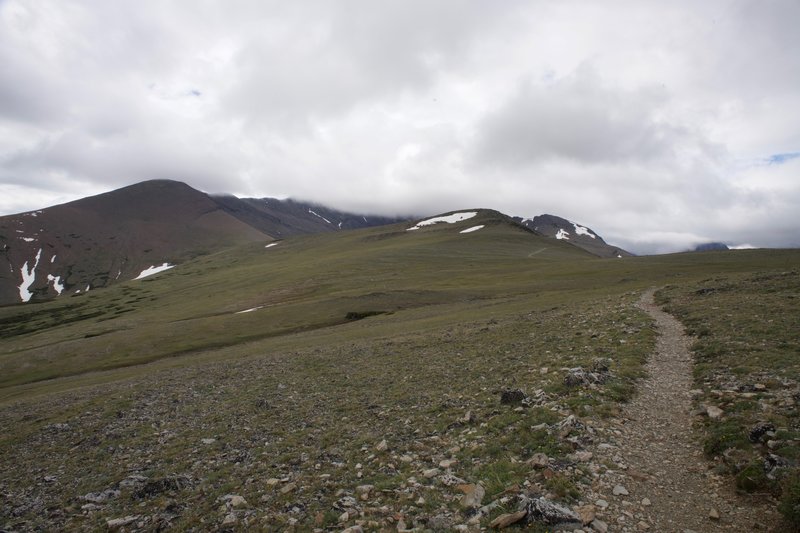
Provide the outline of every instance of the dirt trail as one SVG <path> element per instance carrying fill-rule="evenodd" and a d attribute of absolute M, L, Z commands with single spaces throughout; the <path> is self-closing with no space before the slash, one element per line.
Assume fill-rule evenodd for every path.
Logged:
<path fill-rule="evenodd" d="M 692 359 L 689 348 L 690 340 L 677 320 L 653 304 L 653 288 L 642 296 L 638 306 L 655 319 L 659 334 L 656 350 L 646 365 L 647 377 L 641 384 L 637 397 L 625 407 L 619 425 L 611 430 L 609 439 L 596 447 L 596 457 L 606 459 L 615 464 L 614 469 L 604 474 L 602 484 L 609 506 L 607 512 L 609 531 L 706 532 L 732 532 L 777 531 L 778 515 L 773 505 L 737 496 L 730 487 L 730 480 L 718 477 L 709 470 L 711 465 L 703 456 L 698 437 L 692 428 L 691 402 L 692 374 Z M 711 517 L 718 512 L 719 518 Z"/>

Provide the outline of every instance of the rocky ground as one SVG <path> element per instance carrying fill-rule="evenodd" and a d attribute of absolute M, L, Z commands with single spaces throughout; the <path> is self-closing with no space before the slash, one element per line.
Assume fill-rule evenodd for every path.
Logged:
<path fill-rule="evenodd" d="M 770 526 L 774 513 L 731 498 L 700 453 L 698 438 L 692 431 L 690 362 L 679 326 L 646 302 L 637 308 L 638 293 L 624 296 L 487 319 L 482 322 L 391 337 L 199 365 L 0 407 L 0 453 L 0 523 L 5 531 L 65 530 L 176 531 L 235 530 L 301 531 L 473 531 L 510 527 L 534 531 L 741 531 Z M 646 378 L 633 402 L 636 382 L 650 353 Z M 663 335 L 655 352 L 657 331 Z"/>

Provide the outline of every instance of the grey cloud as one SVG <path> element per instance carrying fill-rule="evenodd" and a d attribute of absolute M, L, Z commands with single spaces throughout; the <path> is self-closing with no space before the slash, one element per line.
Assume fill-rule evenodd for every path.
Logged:
<path fill-rule="evenodd" d="M 587 0 L 544 2 L 455 0 L 229 1 L 202 0 L 189 5 L 145 0 L 125 3 L 94 0 L 28 2 L 9 0 L 0 3 L 0 60 L 5 68 L 0 84 L 0 212 L 83 196 L 145 179 L 171 176 L 200 189 L 252 196 L 286 195 L 311 199 L 337 207 L 385 214 L 432 213 L 481 205 L 524 217 L 550 212 L 585 223 L 613 241 L 638 250 L 680 250 L 698 238 L 776 245 L 797 242 L 799 188 L 794 161 L 772 166 L 757 165 L 774 154 L 800 151 L 798 59 L 800 4 L 793 0 L 696 3 L 685 0 L 663 3 L 622 0 L 601 6 Z"/>
<path fill-rule="evenodd" d="M 624 162 L 628 161 L 650 163 L 669 157 L 676 139 L 684 135 L 680 128 L 658 121 L 656 112 L 667 96 L 659 89 L 629 90 L 615 90 L 605 87 L 590 69 L 584 68 L 567 78 L 545 85 L 535 85 L 529 81 L 521 82 L 515 94 L 486 116 L 477 126 L 476 159 L 479 164 L 523 165 L 551 159 L 566 159 L 591 164 Z"/>

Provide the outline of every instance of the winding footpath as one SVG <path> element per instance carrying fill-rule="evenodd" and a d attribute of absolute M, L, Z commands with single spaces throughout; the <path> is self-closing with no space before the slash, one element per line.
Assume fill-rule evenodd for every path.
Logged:
<path fill-rule="evenodd" d="M 703 456 L 699 437 L 692 428 L 691 402 L 692 364 L 690 341 L 679 322 L 656 306 L 653 301 L 654 288 L 643 294 L 638 306 L 655 320 L 659 334 L 656 350 L 646 365 L 647 378 L 641 382 L 638 394 L 624 409 L 619 423 L 608 429 L 604 443 L 595 446 L 594 453 L 597 459 L 605 460 L 612 468 L 604 474 L 595 491 L 601 498 L 601 504 L 607 504 L 605 515 L 609 519 L 607 531 L 646 531 L 683 533 L 777 531 L 778 515 L 773 505 L 737 496 L 732 489 L 730 480 L 715 475 L 710 469 L 711 465 Z"/>

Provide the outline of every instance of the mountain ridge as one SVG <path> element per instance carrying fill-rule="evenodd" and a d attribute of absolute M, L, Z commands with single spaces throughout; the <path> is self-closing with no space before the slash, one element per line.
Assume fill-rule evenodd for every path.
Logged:
<path fill-rule="evenodd" d="M 63 294 L 75 295 L 159 271 L 192 258 L 234 246 L 254 242 L 270 242 L 300 235 L 321 234 L 393 224 L 409 220 L 405 217 L 388 217 L 348 213 L 321 205 L 292 199 L 258 198 L 239 198 L 232 195 L 203 193 L 182 182 L 170 180 L 148 180 L 101 194 L 38 210 L 0 217 L 0 305 L 49 299 Z M 525 219 L 496 212 L 511 223 L 544 236 L 560 238 L 551 228 L 568 227 L 569 221 L 548 215 Z M 560 239 L 600 257 L 613 257 L 630 254 L 608 245 L 592 231 L 593 239 Z"/>

